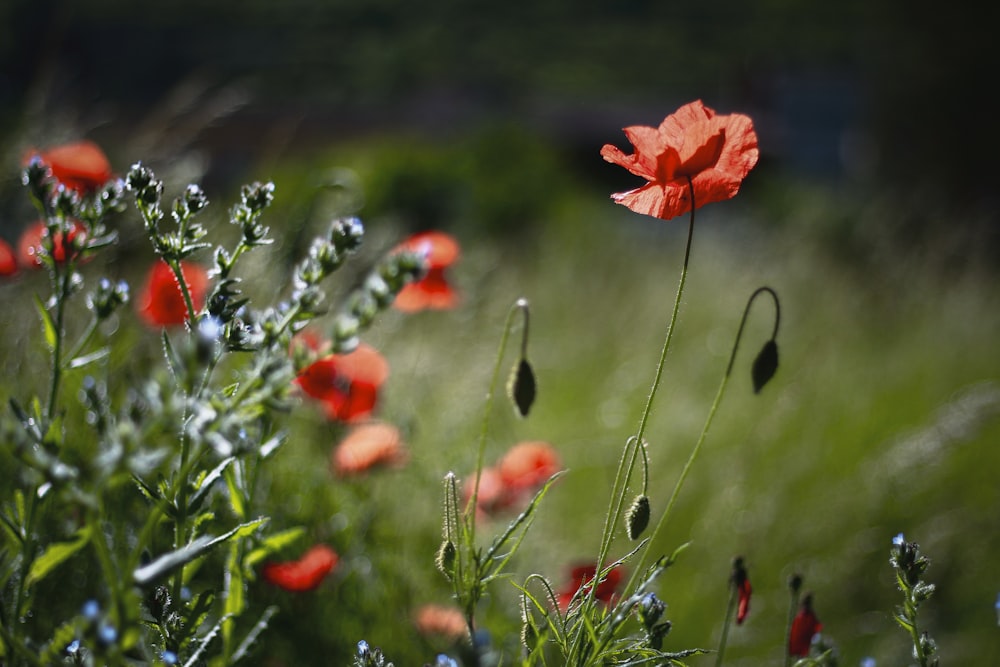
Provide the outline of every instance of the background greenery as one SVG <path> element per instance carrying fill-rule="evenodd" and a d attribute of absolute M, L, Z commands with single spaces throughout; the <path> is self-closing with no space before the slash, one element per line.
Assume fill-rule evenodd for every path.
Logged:
<path fill-rule="evenodd" d="M 147 159 L 177 192 L 189 179 L 204 181 L 219 220 L 243 179 L 274 179 L 278 202 L 265 216 L 282 241 L 254 276 L 261 292 L 271 291 L 312 234 L 336 212 L 358 211 L 369 228 L 362 265 L 414 228 L 441 227 L 458 236 L 465 254 L 454 272 L 464 300 L 455 312 L 386 316 L 368 337 L 393 365 L 379 415 L 403 427 L 412 452 L 410 466 L 352 483 L 332 479 L 325 459 L 342 431 L 305 405 L 293 415 L 294 432 L 269 482 L 276 526 L 303 524 L 345 556 L 332 581 L 314 595 L 292 596 L 256 585 L 260 602 L 281 605 L 267 643 L 270 664 L 342 664 L 359 638 L 384 648 L 399 665 L 419 664 L 447 645 L 419 638 L 409 620 L 415 604 L 447 601 L 447 586 L 430 562 L 437 543 L 441 475 L 470 471 L 490 369 L 508 305 L 522 295 L 533 303 L 532 359 L 541 384 L 538 405 L 526 422 L 497 402 L 487 459 L 520 439 L 548 439 L 571 471 L 550 493 L 515 569 L 560 579 L 565 565 L 594 557 L 614 465 L 645 400 L 677 281 L 686 226 L 636 217 L 605 198 L 634 180 L 598 158 L 601 143 L 622 143 L 621 125 L 657 122 L 680 103 L 699 96 L 722 112 L 747 111 L 759 124 L 764 159 L 735 200 L 702 210 L 679 331 L 649 432 L 654 510 L 662 507 L 708 410 L 746 297 L 762 283 L 782 294 L 781 369 L 761 395 L 753 397 L 747 376 L 737 376 L 664 538 L 664 551 L 690 539 L 692 546 L 662 581 L 675 647 L 714 646 L 724 610 L 729 561 L 737 552 L 746 556 L 755 591 L 749 622 L 732 633 L 728 664 L 776 664 L 781 656 L 788 574 L 803 572 L 824 626 L 848 666 L 871 654 L 883 665 L 906 662 L 906 637 L 890 618 L 897 598 L 888 563 L 889 539 L 901 530 L 930 554 L 938 594 L 926 607 L 926 621 L 948 663 L 993 664 L 1000 656 L 996 640 L 997 448 L 1000 426 L 996 211 L 987 105 L 978 103 L 992 62 L 982 38 L 988 18 L 912 4 L 900 15 L 887 3 L 844 3 L 824 9 L 777 3 L 534 3 L 529 7 L 480 3 L 171 3 L 148 8 L 93 0 L 87 3 L 4 3 L 3 152 L 0 234 L 12 241 L 31 215 L 16 175 L 22 149 L 86 135 L 102 142 L 120 173 L 135 159 Z M 16 314 L 5 326 L 3 399 L 44 381 L 29 295 L 43 289 L 41 275 L 0 285 L 0 300 Z M 137 281 L 150 257 L 135 217 L 121 219 L 122 245 L 112 270 Z M 497 642 L 516 626 L 511 587 L 501 582 L 485 612 Z M 745 369 L 770 325 L 764 303 L 757 305 L 740 359 Z M 132 331 L 132 358 L 157 359 L 155 335 Z"/>

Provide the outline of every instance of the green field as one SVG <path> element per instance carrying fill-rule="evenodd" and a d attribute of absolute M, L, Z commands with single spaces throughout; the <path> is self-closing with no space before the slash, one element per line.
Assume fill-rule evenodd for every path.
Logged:
<path fill-rule="evenodd" d="M 772 329 L 772 305 L 761 299 L 751 313 L 732 383 L 658 547 L 665 553 L 688 541 L 690 546 L 658 585 L 674 626 L 666 648 L 715 647 L 721 630 L 731 558 L 743 554 L 755 589 L 750 618 L 731 633 L 726 665 L 781 664 L 790 574 L 800 572 L 845 666 L 872 655 L 880 665 L 908 664 L 908 638 L 891 617 L 899 598 L 888 561 L 891 538 L 902 531 L 933 559 L 928 578 L 939 590 L 923 610 L 922 622 L 937 640 L 945 664 L 993 664 L 1000 661 L 994 605 L 1000 585 L 995 572 L 1000 459 L 1000 292 L 989 268 L 935 261 L 936 245 L 892 251 L 877 233 L 861 232 L 851 242 L 872 245 L 863 259 L 849 259 L 832 229 L 837 198 L 797 185 L 749 183 L 745 196 L 700 210 L 680 319 L 647 433 L 654 517 L 663 507 L 707 416 L 748 296 L 762 284 L 781 295 L 780 369 L 758 396 L 750 390 L 749 363 Z M 518 440 L 546 440 L 557 448 L 568 471 L 551 489 L 513 566 L 513 583 L 536 571 L 560 583 L 569 564 L 594 559 L 621 448 L 636 429 L 658 357 L 678 281 L 687 223 L 643 218 L 607 201 L 605 192 L 563 189 L 543 214 L 503 230 L 503 221 L 452 217 L 448 229 L 462 243 L 463 255 L 452 274 L 463 300 L 457 310 L 406 315 L 389 311 L 365 336 L 392 365 L 377 416 L 402 428 L 411 453 L 408 466 L 350 482 L 333 478 L 326 459 L 343 430 L 304 403 L 290 415 L 291 437 L 261 482 L 258 498 L 276 530 L 302 524 L 312 539 L 332 545 L 343 558 L 331 578 L 316 592 L 294 595 L 254 582 L 249 589 L 252 602 L 280 607 L 262 644 L 260 665 L 346 664 L 360 638 L 383 649 L 397 665 L 420 665 L 451 645 L 419 636 L 410 623 L 413 609 L 425 602 L 447 603 L 450 589 L 432 563 L 440 538 L 441 479 L 450 470 L 463 477 L 473 470 L 484 408 L 492 411 L 485 458 L 491 462 Z M 539 383 L 538 400 L 528 419 L 520 420 L 503 397 L 484 404 L 507 310 L 521 296 L 531 301 L 530 355 Z M 0 286 L 3 301 L 17 314 L 5 323 L 4 400 L 43 383 L 43 359 L 29 295 L 46 287 L 40 274 Z M 481 625 L 514 656 L 519 620 L 514 586 L 499 580 L 482 608 Z M 112 368 L 130 378 L 143 373 L 141 360 L 159 361 L 159 341 L 126 314 Z M 289 251 L 300 226 L 292 199 L 310 187 L 290 170 L 277 174 L 279 206 L 265 218 L 283 240 L 274 253 Z M 360 264 L 373 260 L 405 232 L 401 218 L 362 212 L 370 234 Z M 261 293 L 273 294 L 280 262 L 259 262 L 249 278 Z M 135 244 L 139 224 L 134 212 L 119 218 L 124 242 Z M 122 276 L 138 276 L 142 269 L 122 254 L 112 266 Z M 13 460 L 5 454 L 2 478 L 9 487 Z M 516 342 L 510 343 L 503 367 L 515 362 Z M 612 548 L 615 556 L 628 550 L 623 537 Z M 497 520 L 481 530 L 485 535 L 506 525 Z M 789 201 L 774 204 L 784 187 Z"/>

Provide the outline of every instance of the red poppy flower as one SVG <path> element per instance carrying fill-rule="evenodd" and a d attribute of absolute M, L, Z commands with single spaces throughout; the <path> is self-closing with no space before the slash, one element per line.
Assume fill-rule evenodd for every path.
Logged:
<path fill-rule="evenodd" d="M 170 266 L 164 260 L 158 260 L 151 266 L 137 303 L 138 311 L 143 320 L 152 327 L 164 327 L 184 324 L 188 317 L 187 307 L 180 287 Z M 181 271 L 196 311 L 201 309 L 204 303 L 209 282 L 207 272 L 201 265 L 181 261 Z"/>
<path fill-rule="evenodd" d="M 511 448 L 501 459 L 498 465 L 501 481 L 506 488 L 513 492 L 527 491 L 532 492 L 540 487 L 553 475 L 561 469 L 559 457 L 553 447 L 547 443 L 538 441 L 521 442 Z"/>
<path fill-rule="evenodd" d="M 627 192 L 613 194 L 612 199 L 638 213 L 669 219 L 691 211 L 691 187 L 696 207 L 731 198 L 736 195 L 743 180 L 759 160 L 758 141 L 750 118 L 742 114 L 718 115 L 699 100 L 688 104 L 666 117 L 659 127 L 633 126 L 623 129 L 636 152 L 628 156 L 610 143 L 602 148 L 601 155 L 607 161 L 625 168 L 648 181 L 646 185 Z"/>
<path fill-rule="evenodd" d="M 581 564 L 571 568 L 569 575 L 569 581 L 557 592 L 557 598 L 560 609 L 565 613 L 568 609 L 574 597 L 580 591 L 586 592 L 592 584 L 597 571 L 595 564 Z M 596 600 L 606 604 L 612 604 L 615 598 L 623 577 L 623 573 L 620 567 L 615 567 L 608 571 L 604 579 L 598 582 L 594 595 Z"/>
<path fill-rule="evenodd" d="M 17 272 L 18 268 L 13 249 L 5 240 L 0 239 L 0 276 L 12 276 Z"/>
<path fill-rule="evenodd" d="M 306 394 L 322 403 L 329 418 L 347 422 L 355 422 L 370 416 L 375 409 L 380 387 L 388 376 L 389 370 L 388 363 L 376 349 L 362 342 L 355 350 L 347 354 L 330 354 L 314 362 L 300 372 L 295 382 Z"/>
<path fill-rule="evenodd" d="M 502 511 L 521 506 L 554 474 L 560 470 L 561 465 L 557 454 L 549 443 L 534 441 L 519 443 L 506 452 L 496 466 L 486 467 L 481 471 L 477 499 L 477 513 L 484 518 Z M 470 501 L 476 478 L 472 476 L 464 483 L 464 494 L 466 502 Z"/>
<path fill-rule="evenodd" d="M 417 609 L 413 618 L 414 624 L 419 632 L 424 635 L 438 635 L 454 640 L 462 639 L 468 636 L 468 630 L 465 618 L 460 609 L 456 607 L 432 604 L 426 604 Z"/>
<path fill-rule="evenodd" d="M 82 193 L 95 191 L 112 178 L 111 165 L 101 149 L 94 143 L 86 140 L 54 147 L 44 151 L 30 150 L 26 156 L 25 163 L 36 157 L 50 167 L 53 177 L 67 187 Z"/>
<path fill-rule="evenodd" d="M 456 262 L 460 252 L 458 243 L 451 235 L 438 231 L 428 231 L 412 235 L 397 246 L 395 251 L 408 251 L 424 254 L 429 268 L 423 279 L 406 284 L 396 297 L 394 307 L 404 312 L 414 312 L 427 309 L 434 309 L 438 310 L 454 308 L 458 301 L 457 293 L 450 284 L 446 275 L 446 269 Z"/>
<path fill-rule="evenodd" d="M 331 453 L 331 466 L 334 472 L 341 476 L 357 475 L 377 467 L 398 465 L 405 461 L 406 453 L 401 435 L 398 429 L 387 423 L 373 422 L 360 425 L 352 429 Z"/>
<path fill-rule="evenodd" d="M 47 234 L 47 228 L 45 223 L 37 220 L 23 231 L 18 242 L 17 258 L 20 265 L 29 268 L 41 268 L 43 264 L 40 256 L 44 252 L 43 245 L 43 239 Z M 68 233 L 57 232 L 53 238 L 52 256 L 56 263 L 64 263 L 68 257 L 72 257 L 79 242 L 85 240 L 86 230 L 80 222 L 73 220 Z"/>
<path fill-rule="evenodd" d="M 743 623 L 749 611 L 751 595 L 752 590 L 748 574 L 741 557 L 734 558 L 731 582 L 737 591 L 738 599 L 736 622 L 738 625 Z"/>
<path fill-rule="evenodd" d="M 812 594 L 807 594 L 802 599 L 799 610 L 792 623 L 789 634 L 788 655 L 801 657 L 808 656 L 813 637 L 821 630 L 822 626 L 812 608 Z"/>
<path fill-rule="evenodd" d="M 267 563 L 262 567 L 261 574 L 264 580 L 287 591 L 300 592 L 312 590 L 318 587 L 322 581 L 335 567 L 339 559 L 337 552 L 325 545 L 316 545 L 311 548 L 297 561 Z"/>

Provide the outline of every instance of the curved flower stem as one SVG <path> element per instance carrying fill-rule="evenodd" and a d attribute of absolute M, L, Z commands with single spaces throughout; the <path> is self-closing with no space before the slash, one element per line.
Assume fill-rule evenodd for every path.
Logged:
<path fill-rule="evenodd" d="M 769 294 L 774 301 L 776 310 L 775 321 L 771 339 L 776 337 L 780 321 L 780 304 L 776 293 L 771 287 L 763 286 L 754 291 L 746 304 L 736 336 L 728 364 L 698 439 L 687 460 L 676 483 L 667 505 L 650 537 L 641 557 L 638 566 L 633 572 L 629 582 L 630 586 L 645 563 L 651 547 L 658 537 L 671 513 L 676 501 L 693 464 L 697 457 L 713 422 L 716 413 L 724 395 L 729 381 L 750 308 L 757 297 L 763 293 Z"/>
<path fill-rule="evenodd" d="M 466 508 L 468 528 L 470 543 L 474 543 L 475 533 L 475 510 L 477 506 L 481 475 L 485 458 L 485 447 L 489 429 L 489 423 L 493 400 L 499 379 L 502 361 L 507 342 L 511 331 L 515 314 L 520 311 L 524 318 L 525 335 L 522 340 L 522 354 L 526 347 L 529 310 L 528 300 L 520 297 L 511 307 L 506 318 L 495 361 L 488 393 L 486 397 L 485 405 L 478 443 L 475 480 L 472 494 Z"/>
<path fill-rule="evenodd" d="M 639 448 L 643 449 L 643 456 L 646 457 L 643 439 L 655 397 L 663 375 L 666 360 L 678 316 L 689 267 L 694 229 L 696 205 L 692 182 L 688 177 L 688 184 L 691 195 L 691 207 L 686 244 L 679 282 L 663 345 L 647 400 L 634 438 L 636 447 L 630 451 L 627 443 L 620 460 L 612 491 L 611 502 L 602 535 L 602 542 L 597 561 L 597 571 L 600 572 L 607 560 L 615 529 L 622 515 L 628 483 L 633 473 Z M 590 593 L 590 600 L 594 598 L 597 586 L 592 586 Z"/>
<path fill-rule="evenodd" d="M 459 555 L 456 563 L 455 592 L 466 617 L 466 622 L 471 635 L 475 630 L 474 610 L 482 589 L 483 562 L 480 553 L 475 547 L 478 498 L 485 457 L 486 444 L 494 398 L 499 380 L 502 361 L 516 314 L 520 311 L 524 318 L 525 333 L 522 342 L 521 351 L 523 355 L 526 348 L 529 307 L 527 299 L 520 298 L 510 307 L 503 329 L 485 402 L 477 449 L 476 470 L 472 493 L 465 507 L 462 523 L 463 555 Z M 463 562 L 464 555 L 468 555 L 471 561 L 468 565 L 471 575 L 467 575 Z M 450 500 L 457 509 L 458 503 L 457 492 L 451 487 L 455 496 Z M 463 584 L 467 586 L 466 590 L 461 590 Z M 471 576 L 470 580 L 466 582 L 466 576 Z"/>

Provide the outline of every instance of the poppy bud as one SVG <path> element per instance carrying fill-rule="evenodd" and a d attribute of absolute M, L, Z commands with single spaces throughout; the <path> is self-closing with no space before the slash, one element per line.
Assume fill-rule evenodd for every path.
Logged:
<path fill-rule="evenodd" d="M 763 347 L 755 359 L 752 366 L 752 379 L 755 393 L 759 393 L 764 386 L 774 375 L 778 366 L 778 350 L 776 342 L 772 337 Z"/>
<path fill-rule="evenodd" d="M 635 540 L 641 535 L 648 525 L 650 517 L 650 502 L 648 496 L 643 494 L 636 497 L 626 514 L 626 524 L 627 534 L 630 540 Z"/>
<path fill-rule="evenodd" d="M 457 551 L 454 543 L 450 540 L 445 540 L 441 545 L 437 552 L 435 559 L 435 565 L 449 581 L 453 580 Z"/>
<path fill-rule="evenodd" d="M 512 371 L 508 384 L 508 394 L 521 417 L 526 417 L 536 397 L 536 380 L 531 366 L 527 359 L 522 358 Z"/>

